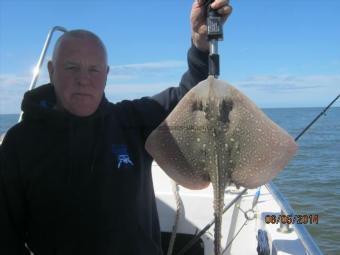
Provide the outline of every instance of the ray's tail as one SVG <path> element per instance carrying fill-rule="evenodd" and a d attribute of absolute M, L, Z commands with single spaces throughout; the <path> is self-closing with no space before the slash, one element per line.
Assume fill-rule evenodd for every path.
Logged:
<path fill-rule="evenodd" d="M 224 184 L 222 188 L 219 184 L 219 187 L 215 187 L 215 185 L 213 185 L 214 195 L 214 216 L 215 220 L 214 237 L 214 251 L 215 255 L 220 255 L 221 253 L 221 242 L 222 234 L 221 236 L 222 222 L 222 217 L 224 202 Z"/>

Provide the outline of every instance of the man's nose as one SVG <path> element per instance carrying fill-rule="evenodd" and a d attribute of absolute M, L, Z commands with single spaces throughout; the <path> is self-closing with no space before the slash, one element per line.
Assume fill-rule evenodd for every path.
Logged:
<path fill-rule="evenodd" d="M 78 72 L 78 74 L 77 81 L 79 85 L 88 85 L 90 81 L 90 74 L 88 70 L 83 68 Z"/>

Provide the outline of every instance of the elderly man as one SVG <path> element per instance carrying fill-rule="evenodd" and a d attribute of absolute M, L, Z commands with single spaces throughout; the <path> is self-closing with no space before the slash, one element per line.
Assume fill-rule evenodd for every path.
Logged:
<path fill-rule="evenodd" d="M 52 61 L 47 64 L 51 83 L 25 93 L 22 106 L 24 112 L 23 121 L 9 130 L 1 147 L 0 196 L 0 253 L 4 255 L 17 254 L 29 254 L 30 249 L 35 255 L 108 254 L 161 254 L 160 230 L 151 175 L 151 158 L 144 149 L 145 140 L 150 133 L 170 112 L 187 91 L 200 81 L 207 77 L 207 54 L 208 48 L 204 13 L 200 2 L 195 2 L 192 7 L 191 18 L 193 44 L 188 53 L 189 69 L 183 76 L 179 87 L 168 89 L 154 96 L 131 101 L 125 101 L 115 104 L 109 103 L 104 96 L 104 90 L 109 70 L 106 49 L 100 39 L 90 31 L 76 30 L 65 33 L 56 43 Z M 216 0 L 212 5 L 225 20 L 232 11 L 227 0 Z"/>

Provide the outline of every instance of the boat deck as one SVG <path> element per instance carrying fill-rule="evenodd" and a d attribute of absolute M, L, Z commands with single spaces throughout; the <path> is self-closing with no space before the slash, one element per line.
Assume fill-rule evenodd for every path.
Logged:
<path fill-rule="evenodd" d="M 257 248 L 258 245 L 257 234 L 258 229 L 265 230 L 268 235 L 268 243 L 271 254 L 281 255 L 286 254 L 306 254 L 306 250 L 292 227 L 286 233 L 280 231 L 280 224 L 265 223 L 265 218 L 268 214 L 277 216 L 281 214 L 281 208 L 266 187 L 262 185 L 259 198 L 257 203 L 253 210 L 247 213 L 248 219 L 246 217 L 245 213 L 252 208 L 254 197 L 257 189 L 250 189 L 246 191 L 238 201 L 229 208 L 223 216 L 221 245 L 223 251 L 229 243 L 230 244 L 223 254 L 241 254 L 258 255 Z M 178 227 L 178 233 L 182 233 L 194 235 L 207 225 L 213 218 L 213 196 L 212 187 L 210 184 L 206 189 L 200 190 L 190 190 L 180 186 L 179 193 L 183 203 L 184 207 L 183 211 L 180 216 Z M 153 164 L 153 169 L 152 169 L 154 186 L 157 199 L 157 204 L 162 232 L 172 232 L 176 213 L 176 203 L 172 188 L 172 180 L 161 170 L 157 164 Z M 204 244 L 204 254 L 213 254 L 214 226 L 212 226 L 201 238 Z M 234 186 L 229 186 L 225 192 L 225 205 L 228 205 L 238 194 L 242 192 L 243 188 L 238 189 Z"/>

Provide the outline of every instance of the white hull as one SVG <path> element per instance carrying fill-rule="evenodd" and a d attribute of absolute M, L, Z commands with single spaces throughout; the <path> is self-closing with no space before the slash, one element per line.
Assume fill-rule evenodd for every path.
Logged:
<path fill-rule="evenodd" d="M 238 201 L 229 208 L 223 217 L 221 249 L 224 250 L 227 244 L 231 242 L 227 250 L 223 254 L 237 255 L 241 254 L 258 255 L 257 249 L 258 243 L 257 237 L 258 229 L 266 230 L 268 237 L 270 254 L 277 255 L 289 254 L 300 255 L 308 254 L 306 248 L 294 229 L 295 225 L 290 225 L 290 231 L 286 233 L 279 232 L 280 224 L 265 224 L 265 215 L 278 215 L 282 214 L 280 206 L 265 186 L 262 185 L 258 202 L 254 208 L 254 219 L 247 220 L 243 213 L 251 209 L 255 194 L 257 189 L 247 190 Z M 208 188 L 201 190 L 191 190 L 181 187 L 179 193 L 184 205 L 184 212 L 181 214 L 178 226 L 178 233 L 182 233 L 194 235 L 207 225 L 213 218 L 213 194 L 211 184 Z M 157 201 L 157 205 L 162 232 L 172 232 L 176 213 L 176 202 L 173 193 L 171 179 L 154 163 L 152 168 L 154 185 Z M 201 238 L 204 244 L 204 255 L 214 254 L 214 225 Z M 228 205 L 244 188 L 236 189 L 236 186 L 231 186 L 226 189 L 225 196 L 225 205 Z M 240 229 L 246 221 L 247 222 L 241 230 Z M 247 217 L 252 216 L 250 212 Z"/>

